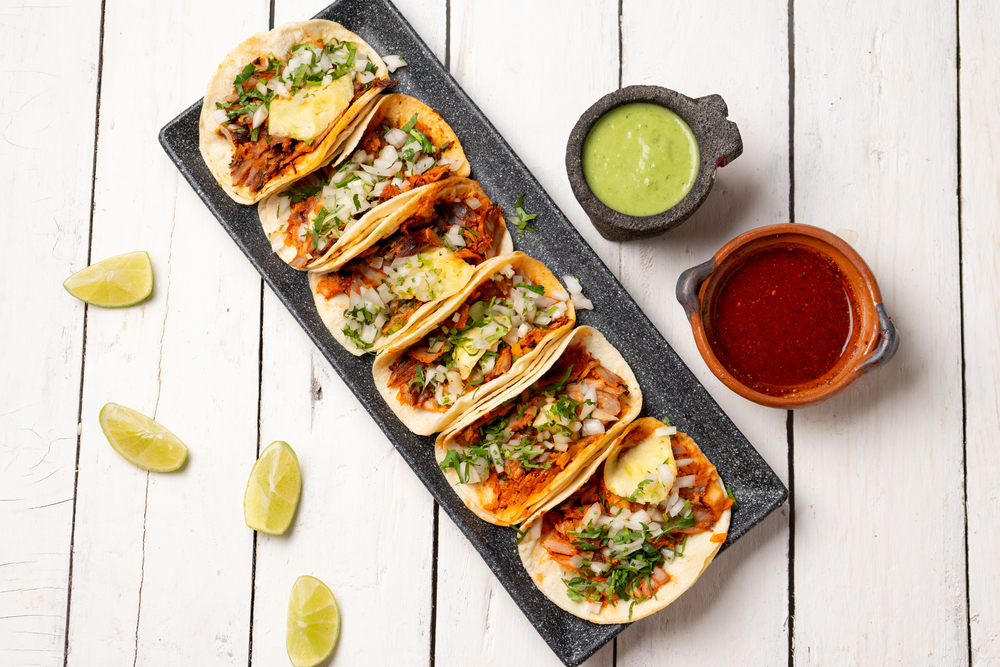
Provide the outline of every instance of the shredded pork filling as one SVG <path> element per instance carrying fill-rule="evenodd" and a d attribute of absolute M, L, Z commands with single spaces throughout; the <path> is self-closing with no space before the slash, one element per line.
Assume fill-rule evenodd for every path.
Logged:
<path fill-rule="evenodd" d="M 430 411 L 445 412 L 462 396 L 510 370 L 513 363 L 535 348 L 548 333 L 566 323 L 567 302 L 545 296 L 544 291 L 508 264 L 474 290 L 458 310 L 400 356 L 390 367 L 389 387 L 398 387 L 397 398 L 401 403 Z"/>
<path fill-rule="evenodd" d="M 577 455 L 605 433 L 622 415 L 629 392 L 626 381 L 606 368 L 581 345 L 568 346 L 557 361 L 541 378 L 515 398 L 493 409 L 454 436 L 456 448 L 450 449 L 440 465 L 442 469 L 453 468 L 461 483 L 479 484 L 491 492 L 480 496 L 492 498 L 483 505 L 487 511 L 498 512 L 523 506 L 536 492 L 545 488 Z"/>
<path fill-rule="evenodd" d="M 567 570 L 567 594 L 572 600 L 591 603 L 595 612 L 620 600 L 636 602 L 651 598 L 669 579 L 664 565 L 683 556 L 688 536 L 709 531 L 733 502 L 722 488 L 716 469 L 700 452 L 688 436 L 678 434 L 671 437 L 671 447 L 679 468 L 678 481 L 666 499 L 658 503 L 643 503 L 616 494 L 605 486 L 603 463 L 585 484 L 568 499 L 542 516 L 531 529 L 542 547 Z M 642 441 L 649 433 L 635 428 L 624 441 L 622 452 Z"/>

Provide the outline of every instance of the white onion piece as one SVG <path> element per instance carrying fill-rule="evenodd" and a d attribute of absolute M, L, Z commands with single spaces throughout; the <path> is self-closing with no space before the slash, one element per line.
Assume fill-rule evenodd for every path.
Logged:
<path fill-rule="evenodd" d="M 538 541 L 540 537 L 543 522 L 540 520 L 536 520 L 532 525 L 530 529 L 528 534 L 529 538 L 534 541 Z"/>
<path fill-rule="evenodd" d="M 551 296 L 556 299 L 560 301 L 564 301 L 568 300 L 569 296 L 564 290 L 559 289 L 551 291 Z"/>
<path fill-rule="evenodd" d="M 577 310 L 593 310 L 594 308 L 593 303 L 587 298 L 581 295 L 573 294 L 572 297 L 572 301 L 574 305 Z"/>
<path fill-rule="evenodd" d="M 603 433 L 605 432 L 604 424 L 595 419 L 588 419 L 583 422 L 582 431 L 582 436 L 586 437 Z"/>
<path fill-rule="evenodd" d="M 582 294 L 582 287 L 579 281 L 576 277 L 569 275 L 563 276 L 563 281 L 571 294 Z"/>
<path fill-rule="evenodd" d="M 670 507 L 669 511 L 670 517 L 675 517 L 684 507 L 685 500 L 681 498 L 677 498 L 679 499 Z"/>
<path fill-rule="evenodd" d="M 257 91 L 263 96 L 267 95 L 268 91 L 267 87 L 260 81 L 258 81 L 255 86 Z"/>
<path fill-rule="evenodd" d="M 428 170 L 433 166 L 435 162 L 433 157 L 429 156 L 424 156 L 415 162 L 413 168 L 418 174 L 423 173 Z"/>
<path fill-rule="evenodd" d="M 370 82 L 375 78 L 375 74 L 370 72 L 362 72 L 357 75 L 357 78 L 361 83 L 366 84 Z"/>
<path fill-rule="evenodd" d="M 676 488 L 681 489 L 679 488 L 693 487 L 695 484 L 696 475 L 685 475 L 687 476 L 678 477 L 675 482 Z"/>
<path fill-rule="evenodd" d="M 481 204 L 477 198 L 471 196 L 465 200 L 466 205 L 470 208 L 474 210 L 480 208 Z"/>
<path fill-rule="evenodd" d="M 226 123 L 228 121 L 228 117 L 225 110 L 217 108 L 214 112 L 214 117 L 217 123 L 221 125 Z"/>
<path fill-rule="evenodd" d="M 675 477 L 668 465 L 664 464 L 660 464 L 658 467 L 659 478 L 665 489 L 668 489 L 672 487 Z"/>
<path fill-rule="evenodd" d="M 388 55 L 383 57 L 383 61 L 390 73 L 401 67 L 405 67 L 407 64 L 401 56 L 397 55 Z"/>
<path fill-rule="evenodd" d="M 686 458 L 682 459 L 676 460 L 675 465 L 679 468 L 690 464 L 694 462 L 694 458 Z"/>
<path fill-rule="evenodd" d="M 577 554 L 570 559 L 570 563 L 572 567 L 579 569 L 583 564 L 583 560 L 581 555 Z"/>
<path fill-rule="evenodd" d="M 385 135 L 385 141 L 397 149 L 401 148 L 408 139 L 408 134 L 397 128 L 391 128 Z"/>
<path fill-rule="evenodd" d="M 268 116 L 268 110 L 265 105 L 261 105 L 253 115 L 253 128 L 258 128 L 261 124 Z"/>
<path fill-rule="evenodd" d="M 617 421 L 617 416 L 607 412 L 599 409 L 595 409 L 591 415 L 591 418 L 602 422 Z"/>
<path fill-rule="evenodd" d="M 641 524 L 649 524 L 651 519 L 649 515 L 644 509 L 640 509 L 632 514 L 631 521 Z"/>
<path fill-rule="evenodd" d="M 676 427 L 670 426 L 666 426 L 655 429 L 653 435 L 656 436 L 669 436 L 676 435 L 677 431 Z"/>
<path fill-rule="evenodd" d="M 591 570 L 598 574 L 605 572 L 608 568 L 608 564 L 599 562 L 592 562 L 590 566 Z"/>
<path fill-rule="evenodd" d="M 593 503 L 589 508 L 581 520 L 581 525 L 586 526 L 601 515 L 601 507 L 599 503 Z"/>

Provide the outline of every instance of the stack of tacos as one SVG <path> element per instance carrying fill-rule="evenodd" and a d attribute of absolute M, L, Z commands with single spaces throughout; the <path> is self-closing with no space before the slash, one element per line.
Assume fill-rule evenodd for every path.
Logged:
<path fill-rule="evenodd" d="M 381 57 L 355 34 L 330 21 L 314 20 L 289 24 L 247 39 L 229 54 L 209 84 L 200 119 L 200 152 L 222 188 L 239 204 L 257 203 L 261 225 L 275 253 L 291 267 L 305 272 L 319 315 L 336 340 L 354 355 L 377 354 L 372 376 L 378 391 L 403 424 L 419 436 L 439 433 L 434 450 L 441 470 L 467 506 L 480 518 L 500 526 L 522 525 L 521 560 L 539 589 L 559 607 L 597 624 L 635 620 L 664 607 L 694 583 L 725 540 L 731 503 L 716 471 L 691 439 L 654 419 L 638 419 L 643 398 L 635 376 L 620 353 L 595 328 L 575 326 L 574 300 L 545 265 L 514 249 L 501 210 L 473 179 L 459 139 L 437 112 L 411 96 L 379 93 L 394 84 Z"/>

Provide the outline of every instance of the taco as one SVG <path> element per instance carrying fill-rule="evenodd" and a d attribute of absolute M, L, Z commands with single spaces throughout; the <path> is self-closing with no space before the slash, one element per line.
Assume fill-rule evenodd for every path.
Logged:
<path fill-rule="evenodd" d="M 394 348 L 379 356 L 372 369 L 376 388 L 403 423 L 415 434 L 428 435 L 443 430 L 477 402 L 487 399 L 511 379 L 520 377 L 574 326 L 575 312 L 569 296 L 552 273 L 540 262 L 518 252 L 513 255 L 498 257 L 483 265 L 473 282 Z"/>
<path fill-rule="evenodd" d="M 372 109 L 344 143 L 343 153 L 337 161 L 297 181 L 285 190 L 265 198 L 258 205 L 258 213 L 264 230 L 279 257 L 294 268 L 305 270 L 322 270 L 332 268 L 332 260 L 346 247 L 400 207 L 425 186 L 453 175 L 468 176 L 470 169 L 458 139 L 438 113 L 415 98 L 398 94 L 379 96 Z"/>
<path fill-rule="evenodd" d="M 312 20 L 287 24 L 249 38 L 230 52 L 209 82 L 200 117 L 200 151 L 213 176 L 232 199 L 243 204 L 252 204 L 326 164 L 333 158 L 381 89 L 395 84 L 387 78 L 387 68 L 376 52 L 355 34 L 330 21 Z"/>
<path fill-rule="evenodd" d="M 355 355 L 381 351 L 409 334 L 451 297 L 463 291 L 472 280 L 477 267 L 488 259 L 512 252 L 512 242 L 499 206 L 491 203 L 477 182 L 462 178 L 451 178 L 429 186 L 375 228 L 363 241 L 353 244 L 340 255 L 338 271 L 324 273 L 309 272 L 309 283 L 320 317 L 339 343 Z"/>
<path fill-rule="evenodd" d="M 727 537 L 732 502 L 716 470 L 689 436 L 650 417 L 635 421 L 585 473 L 522 526 L 525 531 L 518 548 L 524 566 L 538 588 L 557 605 L 582 619 L 601 624 L 634 621 L 665 607 L 690 588 L 712 560 Z"/>
<path fill-rule="evenodd" d="M 595 329 L 581 326 L 564 338 L 547 358 L 538 362 L 526 376 L 476 407 L 437 438 L 435 454 L 443 473 L 469 508 L 480 517 L 499 526 L 523 522 L 580 475 L 590 462 L 594 460 L 641 410 L 641 392 L 634 375 L 618 351 Z"/>

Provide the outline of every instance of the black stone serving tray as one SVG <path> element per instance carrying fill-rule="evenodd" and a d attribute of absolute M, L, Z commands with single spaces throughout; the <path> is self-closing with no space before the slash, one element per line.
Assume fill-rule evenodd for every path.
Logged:
<path fill-rule="evenodd" d="M 596 327 L 620 351 L 638 378 L 644 397 L 643 415 L 669 418 L 680 430 L 690 434 L 714 463 L 739 502 L 723 550 L 783 503 L 788 491 L 758 453 L 723 412 L 556 205 L 485 116 L 440 63 L 400 13 L 388 0 L 338 0 L 315 17 L 336 21 L 358 34 L 380 54 L 402 54 L 409 65 L 391 75 L 400 82 L 396 91 L 413 95 L 437 110 L 457 133 L 472 167 L 472 177 L 480 182 L 489 196 L 511 215 L 518 196 L 525 192 L 524 208 L 539 215 L 534 224 L 538 231 L 521 240 L 513 229 L 515 247 L 544 262 L 556 275 L 577 275 L 596 309 L 578 312 L 578 323 Z M 435 462 L 432 439 L 411 434 L 378 395 L 371 376 L 372 357 L 355 357 L 339 345 L 324 326 L 314 306 L 305 274 L 290 268 L 273 253 L 258 220 L 256 207 L 237 204 L 218 186 L 201 157 L 198 146 L 198 124 L 200 100 L 160 130 L 159 140 L 169 157 L 334 368 L 444 510 L 475 547 L 531 623 L 565 665 L 578 665 L 622 631 L 627 625 L 595 625 L 564 612 L 539 592 L 522 566 L 515 547 L 516 531 L 487 524 L 469 511 L 448 484 Z"/>

